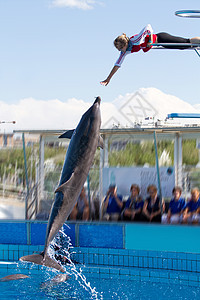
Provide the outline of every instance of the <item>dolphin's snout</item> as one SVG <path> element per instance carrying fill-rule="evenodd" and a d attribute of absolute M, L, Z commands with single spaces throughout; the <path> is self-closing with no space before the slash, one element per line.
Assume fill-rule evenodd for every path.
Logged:
<path fill-rule="evenodd" d="M 101 99 L 99 95 L 98 97 L 96 97 L 94 104 L 97 103 L 100 105 Z"/>

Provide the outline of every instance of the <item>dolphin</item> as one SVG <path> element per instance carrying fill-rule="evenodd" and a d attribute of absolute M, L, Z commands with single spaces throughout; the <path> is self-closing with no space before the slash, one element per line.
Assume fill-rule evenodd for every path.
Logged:
<path fill-rule="evenodd" d="M 71 138 L 67 151 L 58 187 L 55 192 L 55 199 L 51 209 L 46 232 L 44 251 L 39 254 L 35 254 L 21 257 L 20 261 L 27 261 L 54 268 L 63 272 L 65 272 L 61 265 L 47 255 L 47 250 L 49 245 L 58 232 L 59 231 L 70 214 L 77 200 L 83 186 L 87 178 L 91 165 L 92 165 L 97 147 L 103 147 L 103 140 L 100 134 L 101 117 L 100 110 L 101 97 L 97 97 L 92 105 L 83 115 L 76 129 L 67 131 L 58 138 Z"/>
<path fill-rule="evenodd" d="M 11 275 L 10 275 L 0 278 L 0 282 L 5 282 L 15 280 L 23 279 L 27 278 L 31 278 L 29 276 L 22 274 L 13 274 Z"/>

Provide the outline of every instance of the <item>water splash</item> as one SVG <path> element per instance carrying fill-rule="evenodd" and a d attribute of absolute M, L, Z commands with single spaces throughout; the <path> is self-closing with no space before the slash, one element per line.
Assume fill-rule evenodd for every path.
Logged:
<path fill-rule="evenodd" d="M 72 276 L 74 276 L 75 279 L 84 290 L 90 293 L 92 299 L 101 299 L 100 295 L 99 294 L 100 298 L 98 296 L 99 293 L 97 292 L 95 286 L 93 289 L 91 286 L 90 282 L 88 282 L 86 276 L 83 274 L 82 269 L 76 266 L 77 261 L 76 263 L 71 257 L 73 253 L 74 255 L 73 246 L 70 237 L 65 234 L 63 226 L 51 243 L 49 248 L 48 251 L 48 255 L 53 259 L 57 258 L 59 262 L 66 271 L 67 275 Z M 66 226 L 68 225 L 63 224 Z"/>

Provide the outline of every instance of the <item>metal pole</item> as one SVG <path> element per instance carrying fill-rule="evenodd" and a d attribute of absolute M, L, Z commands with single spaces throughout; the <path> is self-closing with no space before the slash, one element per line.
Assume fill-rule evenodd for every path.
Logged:
<path fill-rule="evenodd" d="M 100 158 L 99 175 L 99 217 L 100 221 L 102 217 L 102 211 L 101 206 L 102 202 L 101 204 L 103 197 L 103 175 L 104 159 L 104 152 L 105 150 L 100 148 Z M 104 137 L 104 141 L 105 143 L 105 139 Z"/>
<path fill-rule="evenodd" d="M 39 175 L 38 173 L 39 177 L 39 203 L 40 201 L 40 200 L 44 198 L 44 138 L 41 134 L 40 138 L 39 155 Z"/>
<path fill-rule="evenodd" d="M 25 142 L 24 133 L 22 133 L 23 148 L 24 158 L 24 160 L 25 174 L 26 182 L 27 192 L 25 202 L 25 219 L 29 218 L 28 217 L 27 212 L 27 208 L 29 192 L 29 186 L 28 177 L 27 166 L 26 153 L 25 146 Z"/>
<path fill-rule="evenodd" d="M 175 135 L 174 146 L 174 158 L 175 176 L 175 185 L 181 186 L 182 188 L 182 137 L 178 134 Z"/>
<path fill-rule="evenodd" d="M 104 167 L 109 167 L 108 156 L 108 150 L 109 152 L 108 145 L 108 139 L 107 136 L 104 140 Z"/>
<path fill-rule="evenodd" d="M 88 173 L 87 180 L 87 184 L 88 194 L 89 208 L 89 218 L 91 221 L 91 204 L 90 189 L 90 182 L 89 175 Z"/>
<path fill-rule="evenodd" d="M 161 187 L 160 176 L 159 163 L 158 158 L 157 143 L 157 136 L 155 130 L 154 132 L 154 143 L 155 151 L 156 163 L 157 177 L 158 187 L 160 199 L 161 211 L 162 214 L 162 194 Z"/>

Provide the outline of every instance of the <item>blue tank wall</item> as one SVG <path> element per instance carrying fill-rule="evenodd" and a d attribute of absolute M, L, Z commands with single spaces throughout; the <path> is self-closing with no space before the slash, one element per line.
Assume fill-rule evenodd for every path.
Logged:
<path fill-rule="evenodd" d="M 125 248 L 128 249 L 156 251 L 167 251 L 196 253 L 200 253 L 200 241 L 199 237 L 200 231 L 200 226 L 173 225 L 141 224 L 130 224 L 125 226 Z"/>
<path fill-rule="evenodd" d="M 88 222 L 85 223 L 81 222 L 74 223 L 68 222 L 64 229 L 65 233 L 71 238 L 72 245 L 75 247 L 106 248 L 115 249 L 138 250 L 155 251 L 170 251 L 200 254 L 200 226 L 171 225 L 149 224 L 112 223 Z M 25 245 L 30 245 L 35 246 L 40 245 L 44 245 L 47 222 L 31 221 L 26 222 L 18 221 L 7 221 L 2 220 L 0 223 L 0 244 Z"/>

